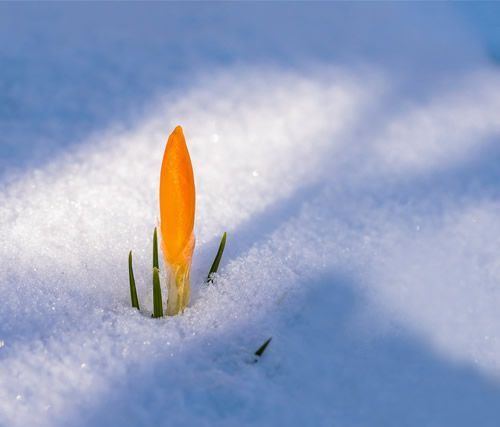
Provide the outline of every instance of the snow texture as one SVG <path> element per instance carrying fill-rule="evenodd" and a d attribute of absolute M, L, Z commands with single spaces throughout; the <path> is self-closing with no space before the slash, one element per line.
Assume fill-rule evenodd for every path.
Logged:
<path fill-rule="evenodd" d="M 1 52 L 4 103 L 0 115 L 2 170 L 0 182 L 0 426 L 279 426 L 498 426 L 500 422 L 500 204 L 499 200 L 500 74 L 461 14 L 447 5 L 302 5 L 216 6 L 209 15 L 227 17 L 219 31 L 212 31 L 205 6 L 121 5 L 52 5 L 4 6 Z M 158 223 L 158 183 L 160 162 L 168 134 L 178 123 L 183 126 L 193 163 L 197 188 L 196 247 L 192 273 L 193 301 L 182 316 L 152 320 L 151 245 L 153 227 Z M 229 232 L 227 246 L 214 285 L 203 284 L 223 231 Z M 129 307 L 127 255 L 131 248 L 142 314 Z M 39 79 L 39 72 L 65 62 L 75 80 Z M 116 93 L 131 84 L 128 61 L 149 61 L 125 95 Z M 263 18 L 263 34 L 249 38 L 237 28 L 253 28 L 251 22 Z M 39 63 L 28 52 L 40 35 L 45 62 Z M 140 21 L 124 32 L 105 25 L 112 16 L 123 23 Z M 177 30 L 184 35 L 186 23 L 199 26 L 188 40 L 171 39 Z M 313 32 L 295 24 L 304 16 L 319 23 Z M 252 354 L 271 335 L 273 340 L 260 360 Z M 127 64 L 118 61 L 120 47 L 133 45 Z M 178 62 L 156 56 L 175 48 L 181 52 Z M 89 41 L 83 32 L 90 21 L 98 27 Z M 51 90 L 57 94 L 48 112 L 43 107 Z M 58 54 L 50 43 L 64 35 Z M 14 30 L 17 23 L 33 23 L 31 29 Z M 207 37 L 215 48 L 206 54 Z M 41 93 L 29 85 L 43 83 Z M 340 48 L 331 50 L 329 36 Z M 168 15 L 172 27 L 161 26 Z M 182 84 L 174 75 L 185 74 Z M 284 20 L 273 29 L 278 16 Z"/>

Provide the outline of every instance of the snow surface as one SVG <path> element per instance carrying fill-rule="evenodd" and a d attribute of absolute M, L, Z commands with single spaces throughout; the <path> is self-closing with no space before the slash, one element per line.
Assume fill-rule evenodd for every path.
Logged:
<path fill-rule="evenodd" d="M 497 426 L 500 422 L 500 241 L 499 162 L 500 114 L 500 75 L 458 17 L 442 5 L 442 13 L 401 23 L 415 12 L 411 7 L 337 5 L 358 25 L 353 31 L 342 25 L 343 13 L 331 17 L 347 46 L 371 46 L 371 31 L 356 33 L 380 7 L 391 24 L 377 40 L 388 41 L 373 58 L 361 47 L 356 62 L 343 54 L 326 60 L 322 50 L 308 66 L 272 62 L 250 54 L 252 64 L 233 62 L 192 74 L 189 83 L 155 83 L 145 87 L 156 94 L 129 124 L 109 100 L 110 122 L 97 121 L 89 102 L 88 126 L 62 113 L 64 101 L 50 115 L 57 125 L 4 115 L 4 169 L 0 189 L 0 426 L 184 426 L 304 425 L 327 426 Z M 180 317 L 151 320 L 151 236 L 158 219 L 157 187 L 161 158 L 168 133 L 179 123 L 184 128 L 193 163 L 197 188 L 196 249 L 192 272 L 193 296 L 189 309 Z M 212 287 L 203 284 L 223 230 L 229 235 L 220 273 Z M 132 251 L 142 314 L 129 307 L 127 253 Z M 250 52 L 244 34 L 232 41 L 227 27 L 220 37 L 234 52 Z M 321 10 L 316 10 L 317 32 L 297 44 L 302 51 L 322 37 Z M 287 36 L 272 40 L 268 52 L 288 57 Z M 20 104 L 37 116 L 43 96 L 35 93 Z M 268 336 L 274 337 L 263 357 L 255 363 L 253 353 Z M 293 9 L 281 29 L 293 24 L 305 9 Z M 76 29 L 64 46 L 85 45 Z M 64 33 L 70 24 L 58 20 L 53 34 Z M 85 103 L 85 81 L 74 93 Z M 248 10 L 229 11 L 242 22 Z M 21 84 L 17 88 L 26 98 L 32 89 Z M 199 39 L 183 43 L 195 46 L 207 35 L 201 30 Z M 257 16 L 278 10 L 259 6 Z M 406 42 L 394 41 L 393 34 L 404 34 Z M 148 40 L 143 28 L 131 31 Z M 410 56 L 399 43 L 415 48 Z M 64 134 L 78 132 L 76 143 Z M 194 66 L 184 58 L 178 68 Z M 71 59 L 73 52 L 51 60 Z M 446 22 L 438 32 L 431 24 Z M 419 29 L 431 29 L 424 37 Z"/>

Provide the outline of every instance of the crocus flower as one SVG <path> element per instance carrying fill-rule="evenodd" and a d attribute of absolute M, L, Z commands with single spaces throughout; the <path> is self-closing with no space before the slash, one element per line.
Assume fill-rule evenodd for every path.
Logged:
<path fill-rule="evenodd" d="M 160 206 L 160 224 L 162 247 L 165 262 L 169 270 L 167 311 L 167 315 L 175 315 L 182 312 L 189 302 L 190 292 L 190 286 L 189 279 L 191 263 L 195 242 L 193 230 L 195 214 L 195 187 L 191 161 L 182 128 L 178 125 L 169 137 L 165 150 L 161 168 L 159 196 Z"/>

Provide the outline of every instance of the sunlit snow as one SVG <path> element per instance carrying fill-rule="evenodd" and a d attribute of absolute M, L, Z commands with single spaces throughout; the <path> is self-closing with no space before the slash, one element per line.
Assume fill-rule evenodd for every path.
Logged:
<path fill-rule="evenodd" d="M 116 118 L 86 134 L 77 144 L 53 141 L 61 149 L 51 159 L 37 158 L 29 168 L 22 158 L 30 143 L 19 140 L 19 151 L 5 156 L 19 166 L 1 178 L 0 200 L 0 426 L 32 426 L 261 425 L 388 426 L 498 425 L 500 418 L 500 209 L 499 195 L 500 79 L 498 69 L 473 42 L 468 46 L 448 52 L 450 63 L 466 63 L 456 74 L 424 64 L 419 71 L 405 75 L 398 60 L 382 55 L 370 61 L 318 61 L 303 68 L 268 63 L 236 64 L 196 72 L 183 89 L 162 89 L 129 124 Z M 192 275 L 193 299 L 183 316 L 151 320 L 151 241 L 153 228 L 158 222 L 158 181 L 161 158 L 169 132 L 179 123 L 183 126 L 193 163 L 197 191 L 196 244 Z M 221 269 L 213 285 L 205 286 L 204 281 L 223 231 L 229 232 Z M 132 250 L 142 314 L 129 307 L 127 251 Z M 464 24 L 450 12 L 452 32 L 472 38 Z M 411 42 L 423 59 L 432 57 L 434 51 L 420 40 Z M 255 364 L 254 351 L 271 335 L 273 340 L 262 358 Z M 427 43 L 443 39 L 430 32 Z M 34 138 L 27 121 L 26 137 Z"/>

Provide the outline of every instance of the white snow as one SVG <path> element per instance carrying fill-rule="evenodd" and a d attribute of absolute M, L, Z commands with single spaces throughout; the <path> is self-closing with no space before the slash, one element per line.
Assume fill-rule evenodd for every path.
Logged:
<path fill-rule="evenodd" d="M 375 65 L 317 64 L 305 71 L 276 66 L 234 66 L 200 74 L 185 90 L 167 91 L 156 97 L 131 127 L 116 122 L 92 133 L 85 141 L 39 167 L 24 170 L 0 187 L 0 426 L 242 426 L 309 425 L 322 426 L 496 426 L 500 420 L 500 204 L 499 199 L 500 76 L 493 66 L 481 61 L 457 75 L 431 78 L 422 92 L 412 88 L 411 79 Z M 151 319 L 151 236 L 158 219 L 157 191 L 160 162 L 167 136 L 177 123 L 183 126 L 192 158 L 197 189 L 196 248 L 192 271 L 193 299 L 186 313 L 175 318 Z M 221 268 L 213 286 L 203 284 L 223 230 L 229 233 Z M 142 314 L 129 307 L 127 255 L 131 248 Z M 274 337 L 263 357 L 256 362 L 253 352 L 270 336 Z"/>

